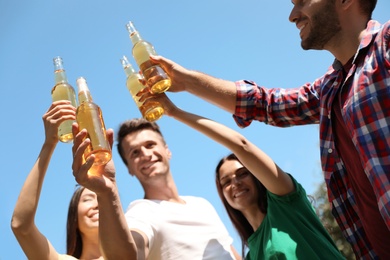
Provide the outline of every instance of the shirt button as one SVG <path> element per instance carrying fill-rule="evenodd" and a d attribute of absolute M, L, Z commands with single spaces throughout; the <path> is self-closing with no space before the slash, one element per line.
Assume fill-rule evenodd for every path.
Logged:
<path fill-rule="evenodd" d="M 333 86 L 339 85 L 338 84 L 338 82 L 336 80 L 333 84 Z"/>
<path fill-rule="evenodd" d="M 328 153 L 332 153 L 333 151 L 332 147 L 331 149 L 330 147 L 328 150 Z"/>

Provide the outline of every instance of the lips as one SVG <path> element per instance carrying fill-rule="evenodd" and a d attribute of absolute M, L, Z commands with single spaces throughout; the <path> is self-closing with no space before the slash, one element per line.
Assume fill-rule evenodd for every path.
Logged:
<path fill-rule="evenodd" d="M 151 161 L 147 163 L 145 163 L 145 164 L 141 166 L 141 170 L 145 170 L 150 168 L 157 162 L 159 161 Z"/>
<path fill-rule="evenodd" d="M 249 191 L 248 189 L 243 189 L 245 190 L 241 190 L 237 192 L 232 196 L 235 198 L 236 198 L 241 196 Z"/>
<path fill-rule="evenodd" d="M 299 32 L 300 36 L 301 37 L 302 37 L 304 28 L 306 28 L 307 24 L 305 22 L 304 24 L 300 24 L 298 25 L 297 23 L 297 27 L 300 33 Z"/>
<path fill-rule="evenodd" d="M 98 220 L 99 218 L 99 212 L 96 212 L 92 214 L 88 217 L 94 220 Z"/>

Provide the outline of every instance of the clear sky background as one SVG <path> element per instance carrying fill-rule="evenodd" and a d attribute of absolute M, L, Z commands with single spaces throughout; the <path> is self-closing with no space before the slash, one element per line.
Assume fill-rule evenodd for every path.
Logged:
<path fill-rule="evenodd" d="M 154 45 L 158 53 L 190 69 L 198 70 L 228 80 L 250 79 L 268 87 L 297 87 L 322 75 L 333 61 L 332 55 L 324 51 L 303 51 L 300 46 L 299 30 L 287 20 L 292 6 L 291 1 L 234 1 L 230 0 L 166 1 L 125 1 L 121 0 L 105 1 L 44 0 L 38 1 L 0 0 L 0 77 L 1 99 L 0 105 L 2 146 L 1 153 L 2 179 L 0 193 L 0 260 L 26 259 L 10 228 L 10 222 L 15 203 L 24 181 L 36 159 L 44 139 L 42 116 L 51 104 L 51 91 L 54 82 L 52 58 L 56 56 L 62 56 L 69 81 L 76 88 L 75 80 L 81 76 L 85 77 L 95 101 L 102 109 L 106 126 L 116 131 L 121 121 L 141 116 L 125 86 L 126 79 L 119 60 L 125 54 L 134 65 L 131 53 L 132 45 L 125 27 L 126 23 L 131 20 L 144 38 Z M 302 184 L 309 194 L 313 194 L 323 181 L 319 162 L 318 125 L 310 125 L 282 129 L 255 122 L 245 129 L 238 128 L 230 114 L 187 93 L 168 93 L 169 97 L 181 108 L 214 119 L 239 131 L 269 154 L 281 168 L 290 173 Z M 166 116 L 158 121 L 172 153 L 171 168 L 180 194 L 201 196 L 207 199 L 214 205 L 234 239 L 234 245 L 239 251 L 240 241 L 225 212 L 214 185 L 214 169 L 220 158 L 229 153 L 225 148 L 175 120 Z M 52 158 L 43 187 L 35 223 L 61 254 L 65 252 L 67 208 L 76 183 L 71 170 L 71 144 L 59 143 Z M 113 153 L 121 199 L 124 209 L 133 200 L 143 198 L 143 191 L 137 180 L 129 175 L 114 147 Z M 389 0 L 379 0 L 373 18 L 383 23 L 389 19 L 390 4 Z"/>

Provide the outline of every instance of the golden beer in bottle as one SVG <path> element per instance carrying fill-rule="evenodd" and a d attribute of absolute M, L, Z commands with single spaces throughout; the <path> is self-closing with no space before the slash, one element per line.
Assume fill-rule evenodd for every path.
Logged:
<path fill-rule="evenodd" d="M 150 55 L 157 55 L 153 45 L 150 43 L 144 40 L 136 29 L 131 21 L 126 24 L 126 27 L 133 45 L 132 52 L 134 58 L 144 77 L 149 88 L 152 93 L 160 93 L 164 92 L 170 88 L 171 84 L 171 80 L 165 72 L 159 65 L 153 64 L 150 60 Z"/>
<path fill-rule="evenodd" d="M 63 61 L 61 57 L 58 56 L 53 59 L 54 67 L 54 74 L 55 84 L 51 91 L 52 101 L 65 100 L 69 100 L 76 109 L 77 105 L 76 97 L 74 89 L 68 82 L 65 70 L 63 66 Z M 72 126 L 74 120 L 66 120 L 59 125 L 58 132 L 58 137 L 61 142 L 68 143 L 73 141 Z"/>
<path fill-rule="evenodd" d="M 155 121 L 162 117 L 164 110 L 160 103 L 155 101 L 150 101 L 146 103 L 140 101 L 137 95 L 140 91 L 147 87 L 140 82 L 142 76 L 138 73 L 136 73 L 132 65 L 128 61 L 127 56 L 122 56 L 121 63 L 127 77 L 126 84 L 127 88 L 141 113 L 143 117 L 147 120 L 151 122 Z"/>
<path fill-rule="evenodd" d="M 94 103 L 90 92 L 85 79 L 82 77 L 77 78 L 79 105 L 76 111 L 76 119 L 80 130 L 86 129 L 88 133 L 88 137 L 90 140 L 90 145 L 85 149 L 84 156 L 86 161 L 90 155 L 94 154 L 95 158 L 94 165 L 103 165 L 110 161 L 112 157 L 111 148 L 106 136 L 106 130 L 101 109 L 98 105 Z"/>

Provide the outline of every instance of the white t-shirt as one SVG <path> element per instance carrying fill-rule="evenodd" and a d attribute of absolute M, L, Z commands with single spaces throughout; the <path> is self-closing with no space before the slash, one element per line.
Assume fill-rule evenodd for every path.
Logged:
<path fill-rule="evenodd" d="M 128 225 L 130 229 L 137 229 L 145 233 L 149 240 L 149 259 L 154 260 L 171 260 L 176 259 L 181 260 L 214 259 L 212 260 L 222 259 L 220 260 L 234 259 L 233 253 L 231 247 L 233 240 L 229 235 L 226 228 L 212 205 L 206 200 L 202 198 L 189 196 L 180 196 L 187 204 L 174 203 L 166 201 L 156 200 L 147 200 L 143 199 L 134 201 L 130 204 L 125 215 Z"/>

